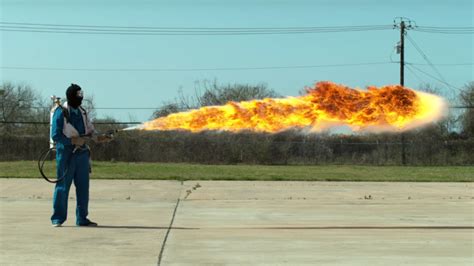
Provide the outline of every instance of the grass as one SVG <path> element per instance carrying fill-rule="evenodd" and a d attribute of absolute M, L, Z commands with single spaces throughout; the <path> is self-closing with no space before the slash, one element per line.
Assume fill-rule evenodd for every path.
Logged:
<path fill-rule="evenodd" d="M 436 166 L 432 167 L 373 166 L 336 165 L 306 166 L 301 165 L 295 166 L 238 165 L 209 165 L 166 163 L 137 163 L 115 162 L 93 162 L 93 172 L 91 178 L 96 179 L 133 179 L 156 180 L 271 180 L 278 181 L 282 180 L 295 181 L 385 181 L 442 182 L 474 182 L 474 166 Z M 35 161 L 15 161 L 11 162 L 0 162 L 0 178 L 39 178 L 40 175 Z M 47 175 L 54 175 L 53 165 L 48 165 Z"/>

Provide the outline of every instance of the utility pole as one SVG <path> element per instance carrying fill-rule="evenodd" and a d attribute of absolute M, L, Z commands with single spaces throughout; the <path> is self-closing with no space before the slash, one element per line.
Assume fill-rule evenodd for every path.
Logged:
<path fill-rule="evenodd" d="M 400 85 L 404 87 L 404 42 L 405 26 L 405 22 L 401 19 L 400 26 Z M 401 138 L 401 150 L 402 148 L 401 155 L 402 165 L 406 166 L 406 150 L 405 135 L 402 131 Z"/>
<path fill-rule="evenodd" d="M 403 86 L 404 86 L 404 38 L 406 26 L 404 21 L 402 20 L 400 23 L 400 85 Z"/>
<path fill-rule="evenodd" d="M 401 24 L 397 25 L 395 19 L 394 22 L 394 28 L 400 27 L 400 41 L 398 45 L 397 46 L 397 51 L 400 55 L 400 85 L 404 87 L 404 68 L 405 62 L 404 58 L 405 54 L 404 52 L 405 48 L 404 43 L 404 38 L 407 29 L 411 29 L 412 28 L 411 21 L 408 19 L 401 17 L 399 18 L 395 18 L 400 20 L 400 23 Z M 401 159 L 402 165 L 406 165 L 406 146 L 405 135 L 403 132 L 401 135 Z M 407 20 L 408 24 L 408 26 L 405 22 L 405 19 Z"/>

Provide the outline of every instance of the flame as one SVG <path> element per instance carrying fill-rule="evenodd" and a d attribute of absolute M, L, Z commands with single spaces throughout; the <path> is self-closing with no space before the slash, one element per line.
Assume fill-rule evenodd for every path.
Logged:
<path fill-rule="evenodd" d="M 352 89 L 348 87 L 330 82 L 319 82 L 312 88 L 306 88 L 307 95 L 297 97 L 275 98 L 238 102 L 230 102 L 222 106 L 209 106 L 198 109 L 168 115 L 143 124 L 140 128 L 146 130 L 188 130 L 194 132 L 206 130 L 217 130 L 234 131 L 249 130 L 261 132 L 277 132 L 291 128 L 307 128 L 313 131 L 319 131 L 335 125 L 348 125 L 353 131 L 366 130 L 401 131 L 411 129 L 437 120 L 442 116 L 445 105 L 443 98 L 430 94 L 416 91 L 397 85 L 385 86 L 378 88 L 370 86 L 366 90 Z"/>

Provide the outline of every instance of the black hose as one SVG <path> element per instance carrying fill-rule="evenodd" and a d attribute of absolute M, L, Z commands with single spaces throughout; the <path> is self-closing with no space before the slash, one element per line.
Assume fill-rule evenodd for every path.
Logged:
<path fill-rule="evenodd" d="M 55 147 L 48 149 L 41 153 L 41 154 L 38 161 L 38 168 L 41 175 L 47 182 L 52 183 L 57 183 L 63 180 L 67 174 L 68 170 L 68 167 L 65 170 L 62 176 L 57 179 L 52 179 L 47 177 L 43 170 L 46 159 L 47 159 L 51 152 L 56 151 Z M 108 132 L 104 134 L 106 136 L 113 137 L 113 134 L 120 131 L 115 129 L 116 130 L 112 130 L 106 131 Z M 91 135 L 81 135 L 81 137 L 91 137 Z M 88 146 L 87 145 L 87 149 L 90 157 L 90 150 Z M 73 151 L 73 156 L 75 152 L 76 151 Z M 69 166 L 69 162 L 66 165 Z"/>
<path fill-rule="evenodd" d="M 68 169 L 69 168 L 67 168 L 61 177 L 57 179 L 52 179 L 47 177 L 44 172 L 43 170 L 46 159 L 49 157 L 50 153 L 56 150 L 55 148 L 49 148 L 49 149 L 42 152 L 39 158 L 38 163 L 38 168 L 42 177 L 48 182 L 51 183 L 57 183 L 63 180 L 67 173 Z"/>

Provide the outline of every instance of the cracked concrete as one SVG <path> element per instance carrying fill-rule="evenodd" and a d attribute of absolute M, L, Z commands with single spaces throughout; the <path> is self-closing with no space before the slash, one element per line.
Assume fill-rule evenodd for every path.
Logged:
<path fill-rule="evenodd" d="M 74 226 L 75 190 L 71 189 L 68 220 L 62 228 L 50 227 L 52 186 L 39 179 L 0 179 L 0 265 L 157 265 L 159 252 L 163 249 L 161 265 L 378 265 L 474 265 L 474 185 L 470 183 L 396 183 L 360 182 L 263 182 L 241 181 L 189 181 L 182 183 L 178 181 L 91 180 L 90 218 L 100 224 L 98 228 L 79 228 Z M 178 196 L 181 198 L 172 227 L 163 248 L 164 236 L 168 230 Z"/>

